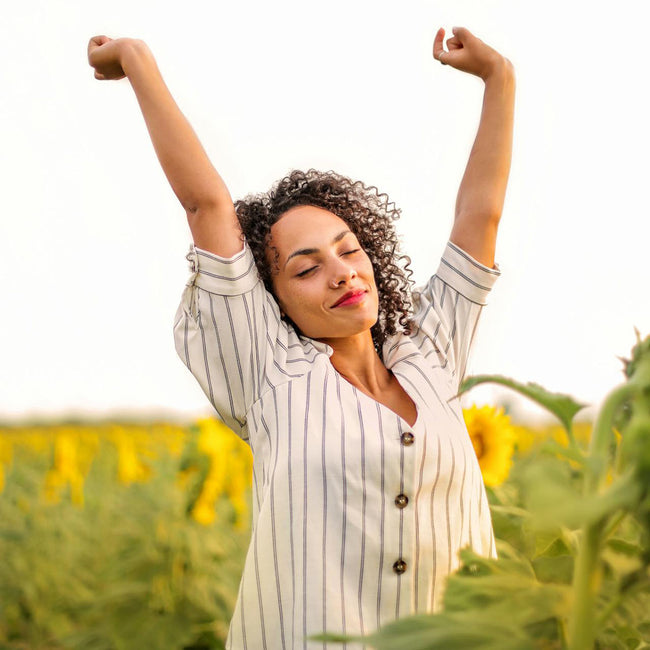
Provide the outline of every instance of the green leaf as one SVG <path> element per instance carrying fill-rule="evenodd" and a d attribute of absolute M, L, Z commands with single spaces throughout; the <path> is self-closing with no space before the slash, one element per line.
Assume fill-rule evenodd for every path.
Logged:
<path fill-rule="evenodd" d="M 553 582 L 551 583 L 570 585 L 572 581 L 574 565 L 574 558 L 570 555 L 562 556 L 547 556 L 535 558 L 532 561 L 538 580 L 545 583 Z"/>
<path fill-rule="evenodd" d="M 586 458 L 584 453 L 579 447 L 566 447 L 554 440 L 547 440 L 540 446 L 540 451 L 550 454 L 554 454 L 563 459 L 572 461 L 582 467 L 586 464 Z"/>
<path fill-rule="evenodd" d="M 415 615 L 389 623 L 364 639 L 366 643 L 377 650 L 450 650 L 466 650 L 470 648 L 477 650 L 532 650 L 535 646 L 518 630 L 506 620 L 494 620 L 477 612 L 460 614 Z M 329 634 L 308 637 L 309 639 L 341 642 L 360 640 L 358 637 Z"/>
<path fill-rule="evenodd" d="M 643 559 L 644 549 L 639 545 L 623 539 L 615 538 L 607 540 L 605 548 L 601 552 L 602 559 L 616 576 L 629 576 L 643 567 Z"/>
<path fill-rule="evenodd" d="M 607 546 L 613 549 L 616 553 L 623 554 L 630 557 L 641 557 L 645 551 L 640 545 L 621 538 L 611 538 L 607 540 Z"/>
<path fill-rule="evenodd" d="M 577 555 L 580 534 L 570 529 L 563 527 L 556 528 L 542 531 L 537 534 L 535 540 L 535 552 L 534 557 L 556 557 L 566 555 Z"/>
<path fill-rule="evenodd" d="M 622 475 L 614 480 L 612 484 L 598 494 L 581 495 L 572 481 L 569 468 L 551 459 L 541 459 L 527 467 L 526 472 L 521 479 L 526 508 L 532 513 L 531 524 L 538 530 L 562 527 L 574 529 L 612 515 L 622 508 L 630 507 L 638 497 L 638 487 L 630 474 Z"/>
<path fill-rule="evenodd" d="M 568 432 L 570 432 L 572 420 L 578 412 L 587 406 L 577 401 L 569 395 L 551 392 L 536 383 L 528 383 L 524 384 L 500 375 L 478 375 L 464 379 L 460 387 L 459 395 L 482 383 L 496 383 L 510 388 L 529 398 L 549 411 L 558 418 Z"/>

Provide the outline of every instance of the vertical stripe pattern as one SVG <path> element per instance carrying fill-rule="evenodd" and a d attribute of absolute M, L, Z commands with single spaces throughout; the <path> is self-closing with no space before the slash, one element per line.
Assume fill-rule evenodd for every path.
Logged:
<path fill-rule="evenodd" d="M 178 355 L 196 378 L 221 419 L 251 447 L 254 456 L 252 534 L 226 645 L 229 650 L 340 648 L 363 650 L 363 643 L 336 644 L 308 641 L 307 636 L 324 631 L 361 635 L 409 614 L 435 611 L 441 604 L 446 575 L 458 567 L 458 550 L 469 545 L 486 556 L 496 555 L 487 497 L 456 393 L 465 373 L 480 314 L 500 270 L 486 268 L 458 247 L 448 242 L 436 273 L 414 296 L 414 332 L 391 337 L 383 348 L 383 361 L 417 405 L 417 419 L 412 425 L 347 382 L 331 365 L 329 345 L 300 336 L 280 318 L 278 306 L 261 284 L 248 246 L 228 260 L 193 247 L 189 256 L 194 271 L 185 289 L 173 328 Z"/>

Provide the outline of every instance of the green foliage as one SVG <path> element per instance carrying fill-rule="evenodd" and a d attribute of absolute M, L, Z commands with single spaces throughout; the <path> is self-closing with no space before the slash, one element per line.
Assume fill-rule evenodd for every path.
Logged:
<path fill-rule="evenodd" d="M 0 647 L 7 650 L 39 649 L 132 650 L 147 648 L 224 648 L 250 531 L 237 532 L 233 527 L 234 513 L 226 498 L 218 504 L 218 524 L 205 527 L 188 517 L 189 490 L 178 487 L 179 460 L 165 455 L 150 463 L 152 474 L 148 481 L 124 485 L 116 482 L 117 456 L 115 449 L 105 441 L 84 483 L 85 502 L 82 509 L 65 498 L 53 505 L 42 499 L 43 478 L 50 460 L 18 448 L 0 500 Z"/>

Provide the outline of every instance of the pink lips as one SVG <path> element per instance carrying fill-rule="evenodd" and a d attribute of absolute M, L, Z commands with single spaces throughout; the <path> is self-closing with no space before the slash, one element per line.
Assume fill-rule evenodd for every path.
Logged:
<path fill-rule="evenodd" d="M 366 291 L 362 290 L 355 290 L 347 293 L 332 306 L 332 308 L 343 306 L 348 306 L 355 305 L 361 302 L 365 298 Z"/>

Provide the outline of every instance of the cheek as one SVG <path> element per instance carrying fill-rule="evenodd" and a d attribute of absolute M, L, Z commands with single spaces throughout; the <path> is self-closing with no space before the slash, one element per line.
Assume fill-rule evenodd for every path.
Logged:
<path fill-rule="evenodd" d="M 293 312 L 295 316 L 299 318 L 301 314 L 311 313 L 317 309 L 320 305 L 317 297 L 314 292 L 310 290 L 309 286 L 305 283 L 298 283 L 288 288 L 283 297 L 283 303 L 288 311 Z"/>
<path fill-rule="evenodd" d="M 274 282 L 274 294 L 277 302 L 283 315 L 287 316 L 296 324 L 307 314 L 313 310 L 313 304 L 314 300 L 310 293 L 309 288 L 305 282 L 298 283 L 288 282 L 279 279 Z"/>

